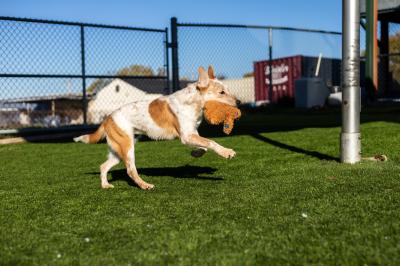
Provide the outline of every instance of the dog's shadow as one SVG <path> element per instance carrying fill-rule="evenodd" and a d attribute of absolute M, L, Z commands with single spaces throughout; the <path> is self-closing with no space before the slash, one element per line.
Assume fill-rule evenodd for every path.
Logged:
<path fill-rule="evenodd" d="M 185 166 L 171 167 L 159 167 L 137 168 L 139 175 L 150 176 L 166 176 L 176 178 L 184 178 L 202 180 L 214 181 L 218 181 L 225 180 L 221 177 L 209 176 L 203 176 L 206 175 L 211 175 L 215 173 L 217 169 L 216 168 L 186 165 Z M 137 186 L 128 175 L 126 169 L 119 169 L 117 170 L 113 170 L 109 172 L 111 175 L 110 183 L 121 180 L 127 182 L 131 186 Z M 94 175 L 100 175 L 100 173 L 98 172 L 87 173 L 87 174 Z"/>

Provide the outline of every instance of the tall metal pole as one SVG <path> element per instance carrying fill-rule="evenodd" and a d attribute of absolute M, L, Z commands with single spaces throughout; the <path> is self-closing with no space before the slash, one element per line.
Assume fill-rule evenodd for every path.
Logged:
<path fill-rule="evenodd" d="M 170 48 L 171 46 L 172 66 L 172 87 L 173 91 L 175 91 L 179 90 L 180 85 L 179 84 L 179 75 L 178 54 L 178 43 L 177 22 L 177 18 L 172 16 L 171 21 L 171 41 Z"/>
<path fill-rule="evenodd" d="M 361 159 L 360 110 L 360 46 L 359 42 L 360 38 L 360 21 L 359 0 L 342 0 L 342 86 L 342 124 L 340 154 L 341 162 L 353 164 L 359 162 Z"/>

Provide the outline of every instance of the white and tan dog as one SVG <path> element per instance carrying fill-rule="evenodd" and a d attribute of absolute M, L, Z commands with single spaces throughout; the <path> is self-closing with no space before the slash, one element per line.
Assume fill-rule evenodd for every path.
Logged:
<path fill-rule="evenodd" d="M 88 143 L 96 143 L 105 136 L 109 147 L 108 159 L 100 166 L 101 188 L 112 188 L 107 179 L 107 174 L 110 169 L 122 160 L 125 164 L 129 177 L 142 189 L 151 189 L 155 186 L 142 180 L 138 174 L 135 164 L 134 143 L 134 134 L 144 134 L 153 139 L 170 139 L 179 138 L 183 144 L 197 147 L 204 151 L 211 149 L 219 155 L 225 158 L 233 158 L 235 154 L 234 150 L 226 148 L 211 140 L 199 136 L 197 129 L 200 124 L 202 119 L 204 103 L 209 100 L 219 101 L 233 106 L 237 106 L 238 100 L 234 96 L 230 94 L 226 86 L 220 81 L 216 79 L 213 68 L 209 66 L 208 73 L 200 66 L 198 81 L 189 85 L 185 88 L 167 96 L 163 96 L 154 100 L 146 101 L 138 101 L 123 106 L 109 115 L 96 131 L 91 134 L 83 135 L 73 140 Z"/>

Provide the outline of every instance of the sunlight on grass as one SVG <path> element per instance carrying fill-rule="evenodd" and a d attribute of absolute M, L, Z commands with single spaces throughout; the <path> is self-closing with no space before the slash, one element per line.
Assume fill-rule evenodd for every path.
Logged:
<path fill-rule="evenodd" d="M 88 145 L 69 143 L 49 143 L 0 146 L 1 169 L 0 174 L 1 224 L 0 251 L 1 264 L 105 264 L 119 265 L 136 264 L 227 264 L 232 265 L 323 264 L 354 265 L 363 264 L 395 265 L 399 263 L 400 223 L 400 188 L 399 123 L 381 121 L 364 123 L 362 127 L 364 156 L 370 156 L 376 153 L 386 154 L 390 160 L 385 163 L 362 162 L 356 165 L 341 165 L 338 161 L 339 128 L 335 126 L 274 130 L 277 118 L 265 117 L 269 130 L 214 139 L 220 143 L 237 151 L 237 158 L 227 161 L 210 152 L 198 159 L 190 157 L 190 149 L 181 145 L 179 141 L 153 142 L 138 142 L 137 147 L 137 166 L 142 178 L 156 185 L 155 191 L 141 191 L 130 182 L 122 165 L 117 166 L 109 174 L 110 182 L 116 187 L 111 190 L 100 190 L 99 165 L 106 159 L 106 144 Z M 301 123 L 293 118 L 294 123 Z"/>

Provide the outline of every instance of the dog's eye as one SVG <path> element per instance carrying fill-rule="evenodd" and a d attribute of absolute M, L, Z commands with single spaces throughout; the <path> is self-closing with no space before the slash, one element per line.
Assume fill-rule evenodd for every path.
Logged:
<path fill-rule="evenodd" d="M 221 91 L 220 94 L 225 94 L 225 91 Z"/>

